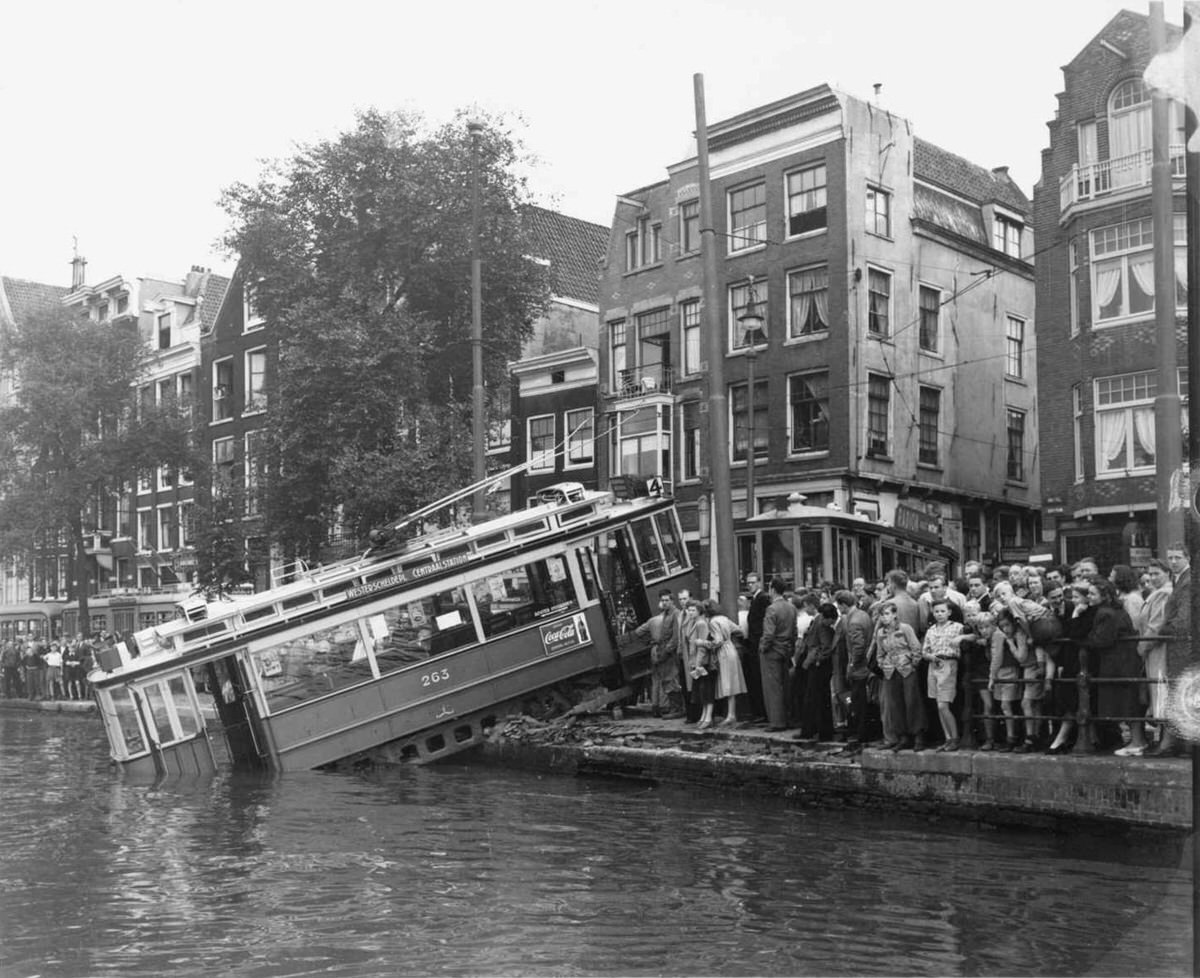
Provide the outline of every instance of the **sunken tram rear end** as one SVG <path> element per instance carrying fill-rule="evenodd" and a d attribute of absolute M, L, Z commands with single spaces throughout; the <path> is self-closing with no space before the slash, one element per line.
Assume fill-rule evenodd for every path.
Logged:
<path fill-rule="evenodd" d="M 181 619 L 136 634 L 136 657 L 124 649 L 91 674 L 114 760 L 132 773 L 153 776 L 207 772 L 224 765 L 296 771 L 365 757 L 426 762 L 477 744 L 506 704 L 555 683 L 593 673 L 613 688 L 648 671 L 648 649 L 628 626 L 649 617 L 657 590 L 696 585 L 672 500 L 655 495 L 624 499 L 569 483 L 546 489 L 535 506 L 478 525 L 410 539 L 397 549 L 294 574 L 291 580 L 266 592 L 187 607 Z"/>

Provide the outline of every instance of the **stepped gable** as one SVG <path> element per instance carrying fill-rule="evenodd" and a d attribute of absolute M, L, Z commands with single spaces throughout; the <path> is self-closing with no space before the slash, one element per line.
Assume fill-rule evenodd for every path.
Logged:
<path fill-rule="evenodd" d="M 539 206 L 529 205 L 524 210 L 538 249 L 535 258 L 549 260 L 552 294 L 556 297 L 599 305 L 599 265 L 608 250 L 609 227 L 565 215 Z"/>
<path fill-rule="evenodd" d="M 1023 215 L 1029 214 L 1032 208 L 1029 199 L 1008 175 L 1006 168 L 989 170 L 918 137 L 914 137 L 914 174 L 917 179 L 926 181 L 952 193 L 981 204 L 998 203 Z"/>
<path fill-rule="evenodd" d="M 61 310 L 61 300 L 70 292 L 68 288 L 4 276 L 0 276 L 0 320 L 18 321 L 24 317 L 38 311 L 47 310 Z"/>

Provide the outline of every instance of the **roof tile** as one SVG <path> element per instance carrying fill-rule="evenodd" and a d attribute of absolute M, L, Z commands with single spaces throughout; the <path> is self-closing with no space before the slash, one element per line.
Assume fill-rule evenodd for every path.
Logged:
<path fill-rule="evenodd" d="M 598 305 L 600 264 L 607 251 L 609 234 L 607 227 L 589 222 L 530 204 L 525 210 L 538 251 L 536 257 L 550 261 L 552 293 L 557 297 Z"/>

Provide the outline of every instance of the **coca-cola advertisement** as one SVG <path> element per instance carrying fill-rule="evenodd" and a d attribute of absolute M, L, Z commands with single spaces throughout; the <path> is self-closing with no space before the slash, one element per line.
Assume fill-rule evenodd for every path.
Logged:
<path fill-rule="evenodd" d="M 584 614 L 576 614 L 569 618 L 540 626 L 541 638 L 546 655 L 553 655 L 588 644 L 591 641 Z"/>

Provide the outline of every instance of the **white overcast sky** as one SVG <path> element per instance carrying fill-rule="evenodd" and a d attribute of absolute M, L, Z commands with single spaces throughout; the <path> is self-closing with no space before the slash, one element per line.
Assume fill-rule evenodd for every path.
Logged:
<path fill-rule="evenodd" d="M 94 283 L 116 274 L 180 277 L 195 263 L 228 272 L 233 262 L 216 244 L 228 221 L 216 202 L 223 186 L 256 178 L 263 160 L 287 155 L 295 145 L 333 136 L 352 125 L 356 108 L 416 108 L 434 123 L 471 104 L 522 116 L 524 141 L 540 162 L 530 178 L 539 202 L 587 220 L 609 224 L 617 194 L 664 178 L 666 166 L 694 153 L 693 74 L 703 73 L 709 122 L 824 82 L 865 99 L 882 82 L 881 104 L 911 121 L 917 134 L 986 167 L 1005 165 L 1027 194 L 1033 190 L 1065 63 L 1123 6 L 1147 14 L 1147 0 L 826 0 L 583 0 L 420 0 L 129 2 L 125 0 L 4 0 L 0 13 L 0 274 L 66 285 L 74 235 Z M 1166 0 L 1167 21 L 1182 23 L 1182 0 Z"/>

